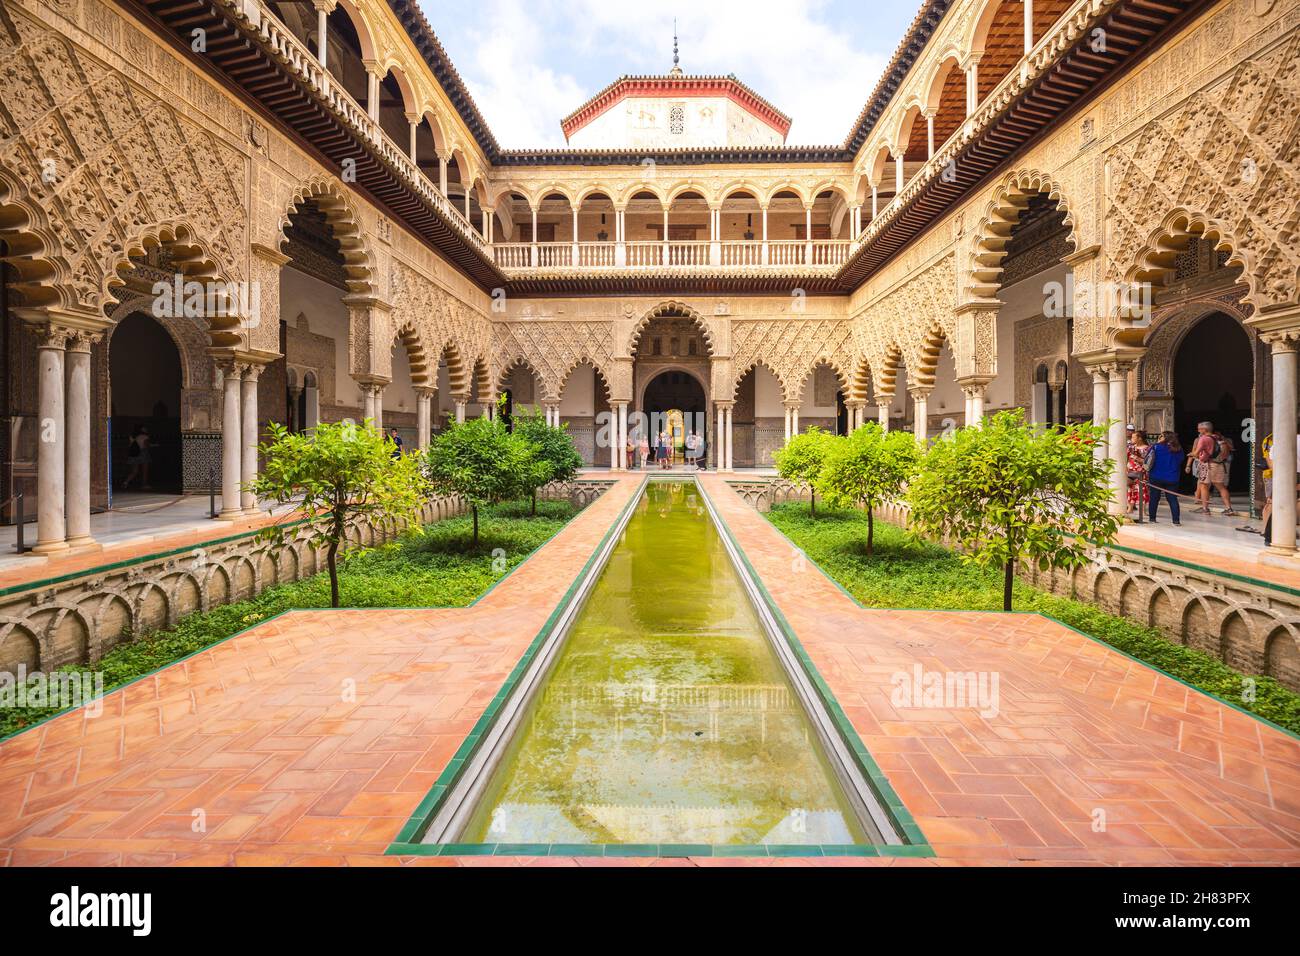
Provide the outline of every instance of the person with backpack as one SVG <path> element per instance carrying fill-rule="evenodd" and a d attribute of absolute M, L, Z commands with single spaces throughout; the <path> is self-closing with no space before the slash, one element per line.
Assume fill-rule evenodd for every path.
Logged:
<path fill-rule="evenodd" d="M 1199 505 L 1195 513 L 1212 514 L 1210 503 L 1212 490 L 1217 490 L 1224 504 L 1223 515 L 1235 516 L 1227 486 L 1233 448 L 1232 442 L 1216 429 L 1212 422 L 1198 422 L 1198 436 L 1194 444 L 1188 467 L 1197 477 L 1196 495 Z"/>

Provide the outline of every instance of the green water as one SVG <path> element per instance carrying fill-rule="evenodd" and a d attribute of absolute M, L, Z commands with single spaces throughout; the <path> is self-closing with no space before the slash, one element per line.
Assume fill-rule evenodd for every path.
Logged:
<path fill-rule="evenodd" d="M 846 844 L 871 842 L 831 772 L 815 733 L 781 668 L 693 482 L 651 482 L 573 627 L 546 682 L 531 705 L 460 839 L 469 842 L 516 843 Z"/>

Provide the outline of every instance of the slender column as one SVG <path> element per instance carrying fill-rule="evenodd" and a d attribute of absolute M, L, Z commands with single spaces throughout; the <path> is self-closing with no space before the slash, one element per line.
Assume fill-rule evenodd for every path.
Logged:
<path fill-rule="evenodd" d="M 433 400 L 436 395 L 436 388 L 428 386 L 415 386 L 417 401 L 417 449 L 423 451 L 429 446 L 432 427 L 432 406 Z"/>
<path fill-rule="evenodd" d="M 895 191 L 896 195 L 901 193 L 904 187 L 904 167 L 903 152 L 900 147 L 900 151 L 894 155 L 895 169 Z"/>
<path fill-rule="evenodd" d="M 768 207 L 765 203 L 761 208 L 762 234 L 761 264 L 765 265 L 769 264 L 770 260 L 769 249 L 768 212 Z"/>
<path fill-rule="evenodd" d="M 417 134 L 419 117 L 412 114 L 407 114 L 409 129 L 409 155 L 412 162 L 418 166 L 417 153 Z"/>
<path fill-rule="evenodd" d="M 1094 366 L 1090 370 L 1093 381 L 1093 394 L 1092 425 L 1104 426 L 1109 416 L 1108 381 L 1108 372 L 1104 366 Z M 1099 460 L 1104 460 L 1108 455 L 1108 438 L 1098 443 L 1094 451 L 1094 456 Z"/>
<path fill-rule="evenodd" d="M 918 388 L 908 390 L 913 400 L 914 422 L 914 434 L 919 444 L 924 445 L 928 442 L 928 397 L 931 390 Z"/>
<path fill-rule="evenodd" d="M 877 402 L 878 412 L 878 421 L 883 431 L 889 431 L 890 421 L 889 415 L 890 405 L 887 399 L 884 403 Z M 891 396 L 886 398 L 893 398 Z"/>
<path fill-rule="evenodd" d="M 662 248 L 662 264 L 667 267 L 670 263 L 669 224 L 669 211 L 666 205 L 663 209 Z"/>
<path fill-rule="evenodd" d="M 617 403 L 611 404 L 609 426 L 606 432 L 609 437 L 610 447 L 610 467 L 612 471 L 619 470 L 621 457 L 618 439 L 618 412 Z"/>
<path fill-rule="evenodd" d="M 37 554 L 56 554 L 68 549 L 65 504 L 66 436 L 64 358 L 69 334 L 66 329 L 50 325 L 40 331 L 41 339 L 38 349 L 38 398 L 37 463 L 38 507 L 37 542 L 32 551 Z"/>
<path fill-rule="evenodd" d="M 531 207 L 531 239 L 530 258 L 531 264 L 535 269 L 538 265 L 539 254 L 538 245 L 538 220 L 537 222 L 538 211 L 536 207 Z"/>
<path fill-rule="evenodd" d="M 243 440 L 241 410 L 241 381 L 245 366 L 229 359 L 222 367 L 223 379 L 222 477 L 222 510 L 219 517 L 228 520 L 238 520 L 242 515 L 240 488 Z"/>
<path fill-rule="evenodd" d="M 1273 380 L 1273 506 L 1270 550 L 1283 554 L 1293 554 L 1295 550 L 1297 519 L 1297 499 L 1295 490 L 1297 481 L 1297 352 L 1298 340 L 1295 332 L 1287 336 L 1277 336 L 1271 340 Z"/>
<path fill-rule="evenodd" d="M 972 57 L 966 69 L 967 87 L 967 96 L 966 113 L 968 117 L 974 113 L 978 105 L 978 68 L 979 57 Z"/>
<path fill-rule="evenodd" d="M 809 265 L 813 263 L 812 217 L 812 205 L 810 204 L 805 206 L 805 263 Z"/>
<path fill-rule="evenodd" d="M 628 407 L 627 403 L 619 403 L 618 410 L 618 432 L 620 467 L 625 470 L 630 466 L 627 455 L 627 415 Z"/>
<path fill-rule="evenodd" d="M 462 183 L 465 189 L 464 196 L 464 216 L 468 223 L 470 222 L 472 228 L 471 211 L 471 206 L 470 187 L 467 185 Z"/>
<path fill-rule="evenodd" d="M 787 444 L 791 437 L 791 418 L 790 409 L 787 405 L 783 410 L 784 414 L 784 440 Z"/>
<path fill-rule="evenodd" d="M 317 39 L 318 61 L 322 68 L 327 67 L 327 31 L 328 17 L 330 10 L 329 5 L 318 1 L 315 5 L 317 13 Z"/>
<path fill-rule="evenodd" d="M 91 440 L 90 352 L 92 343 L 99 338 L 80 332 L 69 340 L 67 349 L 66 430 L 66 530 L 67 542 L 70 547 L 83 547 L 94 543 L 90 533 L 90 474 Z"/>
<path fill-rule="evenodd" d="M 791 427 L 792 437 L 799 435 L 799 408 L 798 404 L 791 407 Z"/>
<path fill-rule="evenodd" d="M 383 391 L 385 387 L 383 383 L 373 383 L 372 387 L 374 391 L 374 426 L 378 431 L 383 431 Z"/>
<path fill-rule="evenodd" d="M 261 366 L 251 365 L 245 369 L 241 384 L 242 428 L 241 479 L 241 508 L 247 514 L 255 514 L 257 510 L 257 499 L 250 487 L 258 474 L 258 380 L 261 370 Z"/>
<path fill-rule="evenodd" d="M 455 413 L 455 421 L 458 423 L 464 423 L 466 419 L 466 408 L 467 402 L 463 399 L 458 399 L 454 401 Z"/>
<path fill-rule="evenodd" d="M 725 470 L 725 453 L 726 413 L 723 403 L 716 403 L 717 424 L 714 443 L 715 453 L 715 465 L 718 471 Z"/>
<path fill-rule="evenodd" d="M 871 218 L 874 220 L 878 215 L 878 189 L 876 184 L 872 184 L 871 189 Z"/>
<path fill-rule="evenodd" d="M 580 264 L 579 259 L 580 254 L 579 245 L 578 220 L 578 207 L 572 207 L 572 266 L 576 267 Z"/>
<path fill-rule="evenodd" d="M 363 410 L 363 420 L 373 422 L 375 417 L 375 395 L 369 383 L 361 383 L 360 386 L 362 392 Z"/>
<path fill-rule="evenodd" d="M 368 80 L 367 105 L 368 114 L 371 120 L 378 123 L 379 117 L 379 103 L 380 77 L 376 71 L 378 67 L 371 64 L 366 65 Z"/>
<path fill-rule="evenodd" d="M 615 209 L 615 215 L 616 219 L 615 224 L 615 237 L 616 241 L 615 256 L 615 265 L 621 267 L 626 265 L 626 248 L 624 211 L 620 209 Z"/>
<path fill-rule="evenodd" d="M 1111 464 L 1111 478 L 1112 498 L 1110 509 L 1112 514 L 1122 515 L 1127 512 L 1128 479 L 1127 474 L 1126 417 L 1128 364 L 1118 364 L 1110 367 L 1109 376 L 1109 457 Z"/>
<path fill-rule="evenodd" d="M 927 128 L 927 158 L 933 158 L 935 150 L 934 123 L 934 117 L 935 115 L 933 111 L 925 111 L 925 116 Z"/>
<path fill-rule="evenodd" d="M 721 264 L 720 225 L 721 209 L 712 209 L 710 217 L 710 264 L 715 266 Z"/>
<path fill-rule="evenodd" d="M 984 415 L 984 407 L 987 385 L 987 381 L 959 381 L 965 396 L 965 423 L 967 427 L 981 427 Z"/>
<path fill-rule="evenodd" d="M 444 197 L 447 195 L 448 187 L 448 161 L 446 156 L 439 155 L 439 188 Z"/>
<path fill-rule="evenodd" d="M 1033 35 L 1033 0 L 1023 0 L 1024 14 L 1024 53 L 1027 54 L 1031 51 L 1034 42 Z"/>
<path fill-rule="evenodd" d="M 734 447 L 733 436 L 733 406 L 729 403 L 725 408 L 725 448 L 726 470 L 730 472 L 734 470 L 734 464 L 733 451 Z"/>

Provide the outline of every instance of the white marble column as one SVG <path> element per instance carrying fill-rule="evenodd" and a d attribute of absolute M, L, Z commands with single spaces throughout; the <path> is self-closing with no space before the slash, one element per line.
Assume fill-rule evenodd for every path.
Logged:
<path fill-rule="evenodd" d="M 1024 30 L 1024 53 L 1028 54 L 1031 50 L 1033 46 L 1033 0 L 1023 0 Z"/>
<path fill-rule="evenodd" d="M 790 410 L 788 406 L 783 407 L 784 417 L 784 440 L 787 444 L 791 437 L 791 423 Z"/>
<path fill-rule="evenodd" d="M 1295 553 L 1297 514 L 1296 482 L 1297 476 L 1297 348 L 1300 343 L 1297 333 L 1271 338 L 1273 390 L 1273 503 L 1270 551 L 1287 555 Z"/>
<path fill-rule="evenodd" d="M 970 403 L 970 424 L 977 426 L 983 425 L 984 409 L 986 386 L 982 384 L 968 387 Z"/>
<path fill-rule="evenodd" d="M 66 455 L 66 425 L 64 360 L 69 331 L 56 326 L 46 326 L 38 333 L 41 337 L 38 350 L 37 486 L 38 490 L 37 541 L 32 552 L 42 555 L 62 553 L 68 549 L 65 505 Z"/>
<path fill-rule="evenodd" d="M 919 444 L 924 445 L 928 442 L 928 397 L 931 389 L 918 389 L 908 390 L 913 400 L 914 412 L 914 435 Z"/>
<path fill-rule="evenodd" d="M 457 423 L 464 423 L 466 419 L 466 408 L 467 402 L 463 399 L 458 399 L 454 401 L 455 409 L 455 419 Z"/>
<path fill-rule="evenodd" d="M 967 89 L 966 106 L 966 113 L 968 117 L 974 113 L 979 103 L 978 86 L 978 68 L 979 57 L 972 57 L 966 68 Z"/>
<path fill-rule="evenodd" d="M 369 383 L 360 383 L 359 385 L 362 395 L 362 416 L 364 421 L 374 422 L 375 416 L 375 395 Z"/>
<path fill-rule="evenodd" d="M 1109 407 L 1108 456 L 1111 466 L 1111 480 L 1112 498 L 1110 509 L 1112 514 L 1122 515 L 1127 512 L 1127 499 L 1128 491 L 1126 425 L 1127 411 L 1127 378 L 1129 365 L 1120 363 L 1109 367 Z"/>
<path fill-rule="evenodd" d="M 375 429 L 382 432 L 383 428 L 383 398 L 384 384 L 380 383 L 372 383 L 371 387 L 374 393 L 373 406 L 373 416 Z"/>
<path fill-rule="evenodd" d="M 448 190 L 448 157 L 439 154 L 439 190 L 445 198 Z"/>
<path fill-rule="evenodd" d="M 322 68 L 327 67 L 327 20 L 332 8 L 332 4 L 317 0 L 314 4 L 317 14 L 317 36 L 318 62 Z"/>
<path fill-rule="evenodd" d="M 430 441 L 431 425 L 431 412 L 432 400 L 437 390 L 428 386 L 415 386 L 417 405 L 417 437 L 416 446 L 418 450 L 423 451 L 428 447 Z"/>
<path fill-rule="evenodd" d="M 1109 397 L 1108 372 L 1104 366 L 1094 366 L 1089 369 L 1093 382 L 1092 425 L 1104 427 L 1109 415 Z M 1094 457 L 1100 461 L 1108 457 L 1108 438 L 1104 438 L 1096 447 L 1094 451 Z"/>
<path fill-rule="evenodd" d="M 69 547 L 84 547 L 94 543 L 90 533 L 90 481 L 91 435 L 90 355 L 92 343 L 99 337 L 80 332 L 67 341 L 66 417 L 66 536 Z"/>
<path fill-rule="evenodd" d="M 245 370 L 241 383 L 242 450 L 241 457 L 241 490 L 240 497 L 241 507 L 245 514 L 257 514 L 257 499 L 250 487 L 258 474 L 258 442 L 259 434 L 258 411 L 258 380 L 262 366 L 250 365 Z"/>
<path fill-rule="evenodd" d="M 714 444 L 715 448 L 715 468 L 720 471 L 725 470 L 726 461 L 725 448 L 726 424 L 726 412 L 724 404 L 720 402 L 716 404 L 717 425 Z"/>
<path fill-rule="evenodd" d="M 229 359 L 222 365 L 223 381 L 222 472 L 222 508 L 219 517 L 226 520 L 237 520 L 242 517 L 240 489 L 243 438 L 241 411 L 241 382 L 244 366 Z"/>
<path fill-rule="evenodd" d="M 934 127 L 935 110 L 927 110 L 924 114 L 927 126 L 927 159 L 933 158 L 935 150 Z"/>
<path fill-rule="evenodd" d="M 791 436 L 794 437 L 798 435 L 800 430 L 799 421 L 799 405 L 793 405 L 790 410 L 791 416 Z"/>
<path fill-rule="evenodd" d="M 883 403 L 877 403 L 878 413 L 878 421 L 883 431 L 888 431 L 890 424 L 890 416 L 889 418 L 890 404 L 888 400 Z"/>
<path fill-rule="evenodd" d="M 730 472 L 734 470 L 734 461 L 733 452 L 734 448 L 733 433 L 733 405 L 729 403 L 725 408 L 725 450 L 726 470 Z"/>

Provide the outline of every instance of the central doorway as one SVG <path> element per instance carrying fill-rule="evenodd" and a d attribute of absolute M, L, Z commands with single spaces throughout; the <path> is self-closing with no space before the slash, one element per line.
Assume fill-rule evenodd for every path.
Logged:
<path fill-rule="evenodd" d="M 692 430 L 705 440 L 706 456 L 709 448 L 709 439 L 707 401 L 703 385 L 692 373 L 681 369 L 669 369 L 659 373 L 647 383 L 639 410 L 645 415 L 644 426 L 648 430 L 647 439 L 653 447 L 659 430 L 667 430 L 671 435 L 674 462 L 681 463 L 684 459 L 684 440 Z M 629 435 L 635 442 L 639 436 L 633 435 L 633 429 L 629 425 Z"/>

